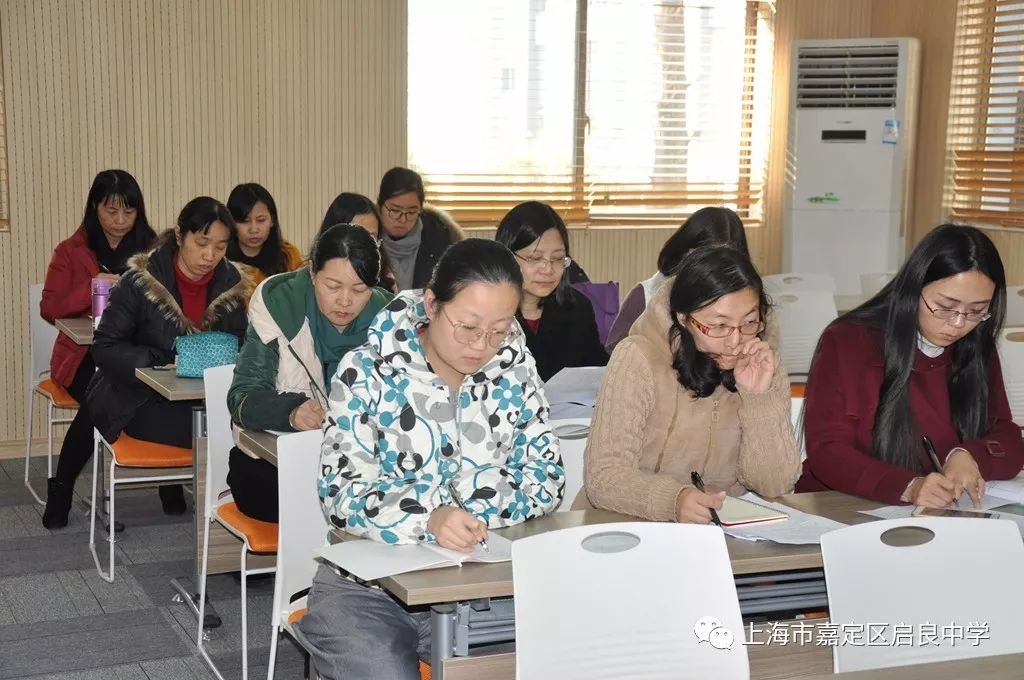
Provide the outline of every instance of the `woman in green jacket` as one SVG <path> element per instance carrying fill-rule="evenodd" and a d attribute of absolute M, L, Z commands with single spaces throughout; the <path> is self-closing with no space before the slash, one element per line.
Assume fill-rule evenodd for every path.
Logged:
<path fill-rule="evenodd" d="M 261 284 L 250 301 L 249 324 L 228 395 L 228 405 L 234 424 L 249 429 L 288 431 L 319 429 L 327 406 L 327 387 L 343 355 L 366 341 L 367 329 L 379 310 L 391 300 L 392 294 L 378 286 L 381 274 L 381 254 L 373 238 L 362 227 L 341 223 L 322 232 L 314 244 L 308 267 L 272 276 Z M 236 446 L 230 452 L 228 482 L 235 502 L 243 513 L 256 519 L 275 523 L 278 518 L 277 469 L 271 463 L 249 456 Z"/>

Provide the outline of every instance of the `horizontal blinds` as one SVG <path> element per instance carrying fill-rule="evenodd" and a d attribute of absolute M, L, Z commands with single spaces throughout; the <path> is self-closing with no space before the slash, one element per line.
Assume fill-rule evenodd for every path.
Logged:
<path fill-rule="evenodd" d="M 950 170 L 948 174 L 946 197 L 953 218 L 962 222 L 1024 228 L 1024 0 L 959 0 L 947 143 Z"/>
<path fill-rule="evenodd" d="M 473 2 L 412 0 L 410 6 L 409 59 L 409 163 L 424 175 L 430 202 L 449 211 L 466 226 L 494 226 L 513 205 L 530 198 L 549 202 L 572 224 L 676 224 L 706 204 L 734 206 L 750 225 L 760 222 L 762 191 L 768 149 L 772 50 L 771 14 L 767 3 L 680 0 L 551 0 L 541 3 Z M 447 106 L 430 89 L 439 72 L 466 94 Z M 580 36 L 586 49 L 577 50 L 574 35 Z M 581 93 L 584 105 L 578 108 L 575 93 Z"/>

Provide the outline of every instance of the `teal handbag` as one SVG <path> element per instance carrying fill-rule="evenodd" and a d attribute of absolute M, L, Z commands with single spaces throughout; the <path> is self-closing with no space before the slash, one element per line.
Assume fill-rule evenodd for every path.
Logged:
<path fill-rule="evenodd" d="M 174 346 L 177 353 L 177 363 L 176 372 L 179 377 L 196 378 L 203 378 L 205 369 L 230 364 L 236 361 L 238 350 L 238 341 L 235 335 L 223 332 L 210 331 L 180 336 L 175 340 Z"/>

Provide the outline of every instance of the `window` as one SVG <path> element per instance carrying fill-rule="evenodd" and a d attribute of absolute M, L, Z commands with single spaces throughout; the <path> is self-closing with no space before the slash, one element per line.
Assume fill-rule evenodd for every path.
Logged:
<path fill-rule="evenodd" d="M 1024 0 L 959 0 L 947 139 L 948 167 L 945 199 L 952 218 L 962 222 L 1009 227 L 1024 227 Z"/>
<path fill-rule="evenodd" d="M 729 205 L 753 225 L 761 219 L 762 186 L 768 152 L 772 50 L 771 12 L 767 2 L 724 0 L 411 0 L 409 6 L 409 163 L 424 175 L 430 202 L 448 210 L 463 224 L 492 226 L 516 203 L 533 198 L 551 203 L 572 224 L 679 224 L 685 216 L 706 205 Z"/>

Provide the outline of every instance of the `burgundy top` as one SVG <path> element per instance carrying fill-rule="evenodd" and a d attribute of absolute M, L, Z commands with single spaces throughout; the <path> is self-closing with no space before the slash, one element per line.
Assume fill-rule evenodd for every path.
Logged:
<path fill-rule="evenodd" d="M 802 476 L 795 487 L 798 492 L 832 489 L 896 505 L 912 479 L 921 474 L 871 457 L 872 433 L 883 375 L 882 333 L 858 324 L 839 320 L 825 330 L 807 382 L 804 421 L 807 455 Z M 1024 444 L 1019 426 L 1013 422 L 1004 386 L 998 355 L 993 351 L 988 368 L 988 429 L 982 438 L 961 442 L 957 436 L 949 405 L 948 384 L 952 351 L 948 348 L 940 357 L 930 358 L 917 350 L 909 384 L 910 411 L 919 431 L 930 437 L 942 461 L 954 447 L 961 447 L 971 452 L 984 479 L 1010 479 L 1017 475 L 1024 464 Z"/>
<path fill-rule="evenodd" d="M 531 331 L 535 334 L 539 332 L 541 322 L 541 318 L 533 319 L 523 319 Z"/>
<path fill-rule="evenodd" d="M 174 270 L 176 281 L 182 304 L 182 310 L 186 317 L 198 328 L 202 328 L 202 320 L 207 304 L 207 287 L 214 274 L 214 269 L 197 281 L 190 280 L 180 269 L 177 256 L 174 260 Z"/>

